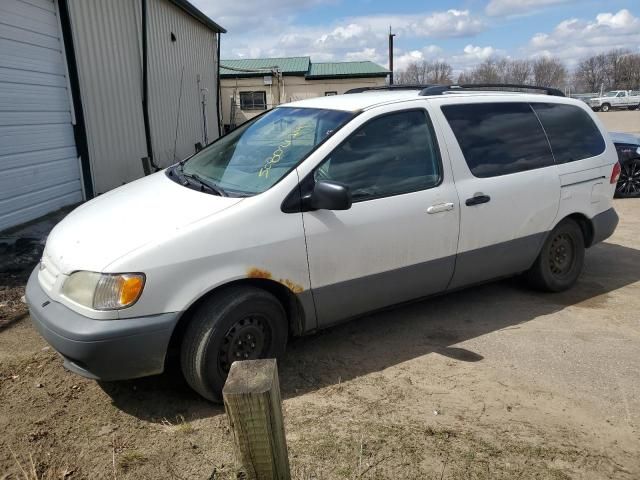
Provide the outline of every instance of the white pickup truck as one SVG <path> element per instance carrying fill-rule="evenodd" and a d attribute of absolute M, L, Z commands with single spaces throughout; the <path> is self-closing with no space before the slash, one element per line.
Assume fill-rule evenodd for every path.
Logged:
<path fill-rule="evenodd" d="M 640 92 L 628 90 L 613 90 L 599 97 L 591 98 L 589 102 L 590 107 L 595 111 L 607 112 L 612 109 L 619 108 L 624 108 L 634 110 L 640 107 Z"/>

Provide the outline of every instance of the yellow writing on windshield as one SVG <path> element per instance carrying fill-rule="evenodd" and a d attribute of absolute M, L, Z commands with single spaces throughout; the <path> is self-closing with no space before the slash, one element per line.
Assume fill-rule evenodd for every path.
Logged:
<path fill-rule="evenodd" d="M 309 125 L 302 124 L 292 130 L 289 139 L 285 140 L 281 143 L 278 146 L 271 155 L 267 157 L 263 166 L 258 173 L 258 176 L 268 178 L 271 169 L 275 164 L 279 163 L 288 148 L 292 145 L 292 141 L 304 133 L 304 131 Z"/>

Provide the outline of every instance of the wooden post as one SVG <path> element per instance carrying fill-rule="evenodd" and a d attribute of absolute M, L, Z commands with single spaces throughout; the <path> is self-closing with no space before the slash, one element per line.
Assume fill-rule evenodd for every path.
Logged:
<path fill-rule="evenodd" d="M 234 438 L 236 457 L 240 470 L 247 480 L 290 480 L 290 473 L 283 419 L 276 359 L 237 361 L 232 364 L 223 391 L 224 404 Z"/>

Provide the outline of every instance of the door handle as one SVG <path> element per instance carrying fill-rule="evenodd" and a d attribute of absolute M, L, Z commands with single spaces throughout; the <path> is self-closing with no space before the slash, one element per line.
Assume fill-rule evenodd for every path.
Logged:
<path fill-rule="evenodd" d="M 454 203 L 450 202 L 446 202 L 448 203 L 442 203 L 434 205 L 431 206 L 427 208 L 427 213 L 429 214 L 433 214 L 441 212 L 448 211 L 452 210 L 454 207 Z"/>
<path fill-rule="evenodd" d="M 480 194 L 482 195 L 477 195 L 466 200 L 465 203 L 468 206 L 472 206 L 481 204 L 486 203 L 490 201 L 490 196 Z"/>

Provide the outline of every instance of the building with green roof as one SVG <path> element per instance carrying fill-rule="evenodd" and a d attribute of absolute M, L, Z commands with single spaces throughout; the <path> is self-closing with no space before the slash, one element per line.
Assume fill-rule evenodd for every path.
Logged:
<path fill-rule="evenodd" d="M 331 62 L 312 62 L 310 56 L 296 57 L 221 60 L 220 72 L 221 86 L 222 121 L 227 129 L 232 128 L 268 109 L 283 103 L 325 95 L 337 95 L 353 88 L 385 85 L 389 73 L 387 69 L 371 61 Z"/>

